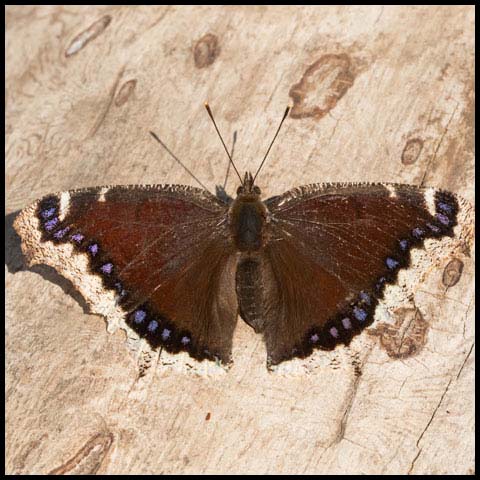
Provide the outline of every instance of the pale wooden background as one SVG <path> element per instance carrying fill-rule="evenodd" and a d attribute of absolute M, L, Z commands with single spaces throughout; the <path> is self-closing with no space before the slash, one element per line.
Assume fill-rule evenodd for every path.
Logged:
<path fill-rule="evenodd" d="M 227 160 L 202 105 L 208 99 L 229 145 L 234 131 L 239 131 L 235 155 L 240 171 L 256 168 L 295 87 L 305 98 L 293 113 L 305 117 L 288 119 L 259 181 L 267 197 L 299 184 L 323 181 L 394 181 L 448 188 L 473 201 L 474 7 L 57 7 L 7 7 L 6 14 L 6 287 L 7 291 L 6 354 L 6 473 L 407 473 L 472 473 L 474 468 L 474 359 L 473 262 L 467 260 L 459 283 L 447 290 L 441 283 L 442 269 L 433 273 L 414 299 L 429 327 L 425 344 L 416 355 L 393 358 L 377 337 L 365 335 L 349 349 L 341 349 L 307 374 L 275 375 L 265 371 L 265 350 L 259 338 L 241 324 L 236 338 L 233 367 L 226 375 L 193 375 L 166 369 L 156 361 L 143 378 L 138 379 L 138 365 L 126 349 L 124 333 L 107 334 L 103 319 L 85 312 L 84 304 L 70 285 L 46 268 L 24 269 L 17 237 L 10 228 L 15 212 L 46 193 L 93 185 L 139 183 L 194 183 L 151 139 L 146 131 L 153 128 L 210 189 L 222 181 Z M 227 187 L 232 194 L 236 185 L 232 176 Z M 311 76 L 307 69 L 319 61 Z"/>

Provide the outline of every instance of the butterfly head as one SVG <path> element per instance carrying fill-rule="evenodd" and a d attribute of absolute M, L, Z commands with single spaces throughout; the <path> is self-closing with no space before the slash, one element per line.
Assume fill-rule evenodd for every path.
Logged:
<path fill-rule="evenodd" d="M 244 180 L 242 185 L 238 187 L 237 191 L 237 195 L 244 198 L 248 198 L 257 199 L 260 197 L 261 191 L 259 187 L 255 185 L 253 176 L 250 172 L 246 172 L 244 176 Z"/>

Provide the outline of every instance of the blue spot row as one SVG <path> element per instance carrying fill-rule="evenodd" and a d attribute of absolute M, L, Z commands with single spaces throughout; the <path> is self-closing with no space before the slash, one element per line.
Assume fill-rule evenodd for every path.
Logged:
<path fill-rule="evenodd" d="M 399 249 L 406 254 L 411 246 L 415 244 L 415 241 L 420 241 L 432 234 L 437 235 L 442 232 L 442 226 L 451 226 L 455 221 L 448 217 L 455 212 L 455 206 L 444 201 L 439 201 L 437 196 L 436 206 L 437 212 L 434 217 L 438 223 L 430 222 L 426 222 L 424 226 L 417 226 L 410 231 L 410 238 L 402 238 L 398 241 Z M 385 257 L 385 264 L 389 272 L 393 273 L 403 265 L 403 258 L 399 259 L 392 256 Z M 380 277 L 377 281 L 374 288 L 377 293 L 380 295 L 385 285 L 390 278 L 390 273 L 388 275 Z"/>
<path fill-rule="evenodd" d="M 371 306 L 372 302 L 371 296 L 367 293 L 362 290 L 359 295 L 359 300 L 358 304 L 353 307 L 352 313 L 356 320 L 360 322 L 364 322 L 368 317 L 368 311 L 361 306 L 365 305 Z M 345 330 L 350 330 L 352 327 L 352 322 L 350 318 L 346 316 L 341 320 L 341 324 Z M 335 326 L 331 326 L 328 331 L 331 336 L 336 339 L 340 338 L 340 333 L 339 329 Z M 310 343 L 315 344 L 320 341 L 320 335 L 317 333 L 312 333 L 309 338 Z"/>
<path fill-rule="evenodd" d="M 56 229 L 60 222 L 58 216 L 58 199 L 54 197 L 50 197 L 43 200 L 41 204 L 38 216 L 42 225 L 44 230 L 49 233 Z M 55 238 L 60 239 L 65 233 L 61 232 L 59 233 L 60 237 L 53 234 Z"/>
<path fill-rule="evenodd" d="M 135 324 L 139 325 L 146 324 L 147 331 L 152 334 L 156 333 L 159 329 L 160 325 L 159 321 L 155 320 L 147 320 L 147 313 L 144 309 L 140 308 L 133 312 L 133 320 Z M 172 338 L 172 329 L 165 327 L 161 330 L 160 336 L 162 341 L 166 342 Z M 191 337 L 188 335 L 183 335 L 180 340 L 180 343 L 185 347 L 191 343 Z"/>
<path fill-rule="evenodd" d="M 437 212 L 435 216 L 436 220 L 444 226 L 451 228 L 455 222 L 455 218 L 457 210 L 457 204 L 455 198 L 451 195 L 445 192 L 437 194 L 436 208 Z"/>
<path fill-rule="evenodd" d="M 48 233 L 53 238 L 60 241 L 66 239 L 80 247 L 85 242 L 86 238 L 84 234 L 80 232 L 71 232 L 73 226 L 63 226 L 58 215 L 59 210 L 57 197 L 43 199 L 37 214 L 44 231 Z M 159 335 L 162 341 L 167 343 L 173 336 L 174 331 L 170 328 L 165 327 L 161 329 L 159 320 L 149 319 L 146 311 L 140 308 L 133 312 L 132 321 L 138 326 L 145 325 L 146 331 L 150 333 Z M 110 287 L 116 291 L 116 302 L 128 295 L 121 282 L 113 278 L 113 282 Z M 97 266 L 99 273 L 105 276 L 110 276 L 114 273 L 115 267 L 114 263 L 108 261 Z M 99 244 L 91 242 L 85 245 L 86 251 L 91 257 L 98 257 L 101 251 Z M 184 349 L 191 345 L 192 340 L 189 334 L 182 334 L 179 339 L 179 343 Z"/>
<path fill-rule="evenodd" d="M 85 235 L 80 232 L 71 232 L 73 226 L 63 226 L 58 216 L 59 207 L 58 206 L 58 198 L 54 197 L 50 197 L 42 200 L 37 215 L 45 231 L 49 233 L 54 240 L 61 241 L 67 239 L 79 247 L 85 242 Z M 113 278 L 113 287 L 110 281 L 106 287 L 116 290 L 115 302 L 118 304 L 129 295 L 120 281 L 117 281 L 113 275 L 115 268 L 114 263 L 107 261 L 99 266 L 97 272 L 106 277 Z M 87 253 L 92 257 L 97 257 L 100 253 L 100 245 L 95 242 L 91 242 L 85 245 Z M 138 324 L 142 323 L 146 317 L 146 313 L 140 310 L 135 313 L 134 322 Z M 148 328 L 152 332 L 157 328 L 153 322 Z"/>
<path fill-rule="evenodd" d="M 60 224 L 59 217 L 55 216 L 57 212 L 57 208 L 53 206 L 48 206 L 40 211 L 40 216 L 44 221 L 43 226 L 46 231 L 52 234 L 53 238 L 57 240 L 61 240 L 70 232 L 71 228 L 67 226 L 56 231 L 54 231 Z M 80 233 L 75 233 L 69 237 L 71 241 L 75 242 L 77 244 L 81 244 L 84 239 L 84 235 Z M 96 251 L 91 252 L 94 256 L 98 250 L 98 246 L 96 246 Z"/>

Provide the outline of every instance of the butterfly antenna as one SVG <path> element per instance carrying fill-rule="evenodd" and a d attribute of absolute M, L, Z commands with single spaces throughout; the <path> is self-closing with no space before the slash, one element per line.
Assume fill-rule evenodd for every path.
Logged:
<path fill-rule="evenodd" d="M 154 139 L 169 153 L 171 157 L 183 167 L 187 173 L 189 173 L 192 178 L 205 190 L 211 193 L 205 185 L 186 167 L 178 158 L 160 139 L 154 132 L 150 131 L 149 132 Z"/>
<path fill-rule="evenodd" d="M 258 168 L 256 173 L 253 178 L 253 183 L 254 183 L 257 176 L 264 164 L 266 159 L 277 136 L 281 128 L 283 123 L 288 115 L 289 112 L 291 108 L 290 106 L 287 106 L 282 119 L 277 130 L 273 139 L 270 144 L 266 153 L 259 167 Z"/>
<path fill-rule="evenodd" d="M 243 185 L 243 182 L 241 177 L 226 146 L 224 141 L 219 131 L 217 126 L 210 108 L 207 102 L 204 103 L 205 107 L 213 123 L 217 133 L 220 139 L 229 159 L 231 164 L 233 167 L 242 185 Z"/>

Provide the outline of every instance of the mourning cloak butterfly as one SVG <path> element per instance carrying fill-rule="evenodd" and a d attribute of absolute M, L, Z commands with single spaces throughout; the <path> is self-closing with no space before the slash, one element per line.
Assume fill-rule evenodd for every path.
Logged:
<path fill-rule="evenodd" d="M 315 184 L 299 187 L 263 201 L 254 176 L 246 172 L 234 200 L 227 196 L 213 195 L 203 189 L 176 185 L 98 187 L 49 195 L 23 210 L 15 221 L 15 227 L 22 239 L 22 248 L 31 263 L 48 263 L 69 279 L 84 296 L 94 312 L 102 314 L 127 326 L 155 348 L 161 347 L 170 352 L 186 351 L 196 359 L 218 359 L 225 364 L 231 361 L 232 336 L 238 315 L 264 338 L 270 366 L 295 357 L 306 357 L 316 348 L 330 350 L 341 344 L 349 345 L 352 338 L 372 323 L 376 306 L 383 296 L 387 285 L 395 282 L 399 271 L 410 266 L 410 249 L 422 247 L 424 240 L 453 236 L 458 217 L 460 198 L 448 192 L 397 184 Z"/>

